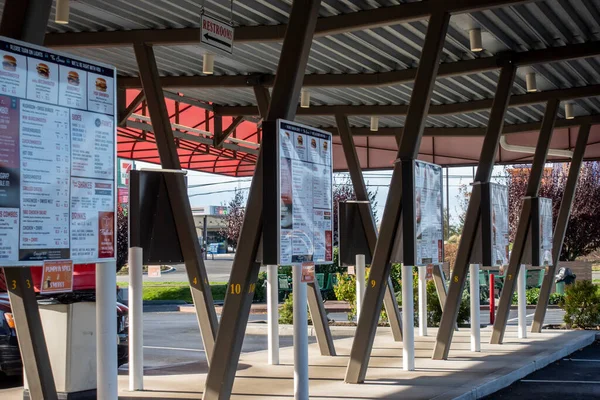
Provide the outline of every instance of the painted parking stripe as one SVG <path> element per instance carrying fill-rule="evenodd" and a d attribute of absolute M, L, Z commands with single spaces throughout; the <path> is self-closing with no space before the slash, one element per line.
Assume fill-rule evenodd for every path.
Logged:
<path fill-rule="evenodd" d="M 206 352 L 202 349 L 180 348 L 168 347 L 150 346 L 145 346 L 143 347 L 149 349 L 168 350 L 176 351 L 195 352 Z"/>
<path fill-rule="evenodd" d="M 507 322 L 514 321 L 518 320 L 518 317 L 513 318 L 509 319 L 508 318 Z M 534 316 L 536 314 L 529 314 L 531 315 L 526 315 L 526 319 L 527 318 Z"/>
<path fill-rule="evenodd" d="M 522 380 L 519 382 L 528 383 L 547 383 L 564 384 L 562 383 L 571 384 L 600 384 L 600 381 L 583 381 L 563 380 Z"/>
<path fill-rule="evenodd" d="M 600 363 L 600 360 L 598 359 L 578 359 L 566 358 L 562 360 L 565 361 L 582 362 L 593 362 Z"/>

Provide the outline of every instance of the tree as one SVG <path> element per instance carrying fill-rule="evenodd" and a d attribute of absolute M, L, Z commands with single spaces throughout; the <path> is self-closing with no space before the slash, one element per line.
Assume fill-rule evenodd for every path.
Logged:
<path fill-rule="evenodd" d="M 219 233 L 222 237 L 226 238 L 227 242 L 235 249 L 237 245 L 243 222 L 245 213 L 245 205 L 246 201 L 242 190 L 236 189 L 233 197 L 228 204 L 228 213 L 226 217 L 226 227 L 222 228 Z"/>
<path fill-rule="evenodd" d="M 451 237 L 460 236 L 462 232 L 462 224 L 464 224 L 464 215 L 461 214 L 460 218 L 461 224 L 460 226 L 449 222 L 450 221 L 448 209 L 445 208 L 443 212 L 444 237 L 444 240 L 448 241 Z"/>
<path fill-rule="evenodd" d="M 129 247 L 128 242 L 128 220 L 127 209 L 119 205 L 117 212 L 117 273 L 125 265 L 128 263 L 128 251 Z"/>
<path fill-rule="evenodd" d="M 352 184 L 349 178 L 347 177 L 340 183 L 334 182 L 332 193 L 333 199 L 333 238 L 334 246 L 338 246 L 338 206 L 340 202 L 351 200 L 356 200 L 356 195 Z M 368 197 L 370 202 L 374 220 L 377 224 L 378 220 L 375 210 L 378 204 L 376 200 L 377 191 L 374 192 L 368 189 L 367 190 Z"/>
<path fill-rule="evenodd" d="M 589 254 L 600 247 L 600 162 L 587 162 L 582 165 L 563 246 L 561 250 L 560 261 L 571 261 Z M 530 172 L 530 166 L 507 169 L 508 174 L 509 202 L 509 224 L 511 241 L 514 240 L 523 201 Z M 562 200 L 568 174 L 569 164 L 558 164 L 544 170 L 540 189 L 539 196 L 552 199 L 553 207 L 553 225 L 555 225 Z"/>
<path fill-rule="evenodd" d="M 455 229 L 460 235 L 462 232 L 466 218 L 467 211 L 471 196 L 471 186 L 469 185 L 463 184 L 459 186 L 459 193 L 456 197 L 458 201 L 457 210 L 458 208 L 458 223 L 455 227 Z"/>

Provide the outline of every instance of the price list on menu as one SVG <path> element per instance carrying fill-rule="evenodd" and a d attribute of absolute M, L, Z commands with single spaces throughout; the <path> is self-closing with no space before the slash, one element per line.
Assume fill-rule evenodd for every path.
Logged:
<path fill-rule="evenodd" d="M 333 223 L 332 216 L 332 179 L 331 134 L 320 130 L 290 122 L 281 120 L 278 124 L 280 193 L 280 227 L 279 264 L 300 264 L 304 262 L 312 262 L 324 264 L 331 263 L 333 259 L 332 242 Z"/>
<path fill-rule="evenodd" d="M 115 184 L 115 139 L 114 68 L 62 55 L 40 47 L 0 38 L 0 171 L 0 266 L 40 265 L 43 260 L 71 259 L 78 262 L 92 262 L 114 258 Z"/>
<path fill-rule="evenodd" d="M 440 264 L 443 260 L 443 251 L 442 184 L 442 170 L 440 166 L 420 161 L 415 161 L 415 212 L 416 234 L 416 265 Z"/>

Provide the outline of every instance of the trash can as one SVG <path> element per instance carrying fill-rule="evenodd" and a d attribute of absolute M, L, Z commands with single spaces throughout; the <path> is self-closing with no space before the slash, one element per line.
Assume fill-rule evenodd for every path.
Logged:
<path fill-rule="evenodd" d="M 57 391 L 60 399 L 96 399 L 96 302 L 77 302 L 70 304 L 40 304 L 39 308 L 43 329 Z M 28 384 L 25 376 L 24 389 L 24 399 L 29 399 Z"/>
<path fill-rule="evenodd" d="M 575 282 L 576 278 L 576 274 L 573 273 L 570 268 L 561 267 L 555 277 L 556 288 L 556 292 L 560 294 L 564 294 L 565 289 L 565 285 L 569 285 Z"/>

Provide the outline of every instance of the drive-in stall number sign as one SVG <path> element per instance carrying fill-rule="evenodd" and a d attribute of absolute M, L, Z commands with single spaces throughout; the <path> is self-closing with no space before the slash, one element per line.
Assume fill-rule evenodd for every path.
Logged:
<path fill-rule="evenodd" d="M 229 23 L 224 22 L 202 13 L 201 20 L 201 42 L 207 49 L 215 50 L 229 54 L 232 54 L 234 35 L 234 27 Z"/>

